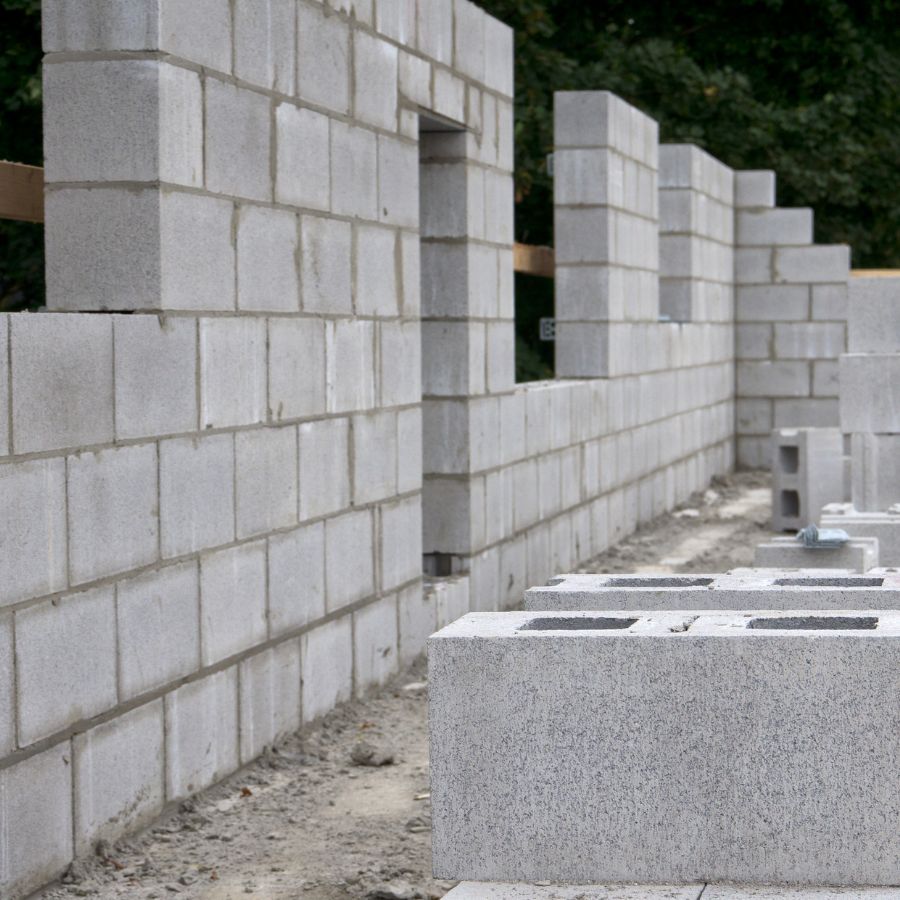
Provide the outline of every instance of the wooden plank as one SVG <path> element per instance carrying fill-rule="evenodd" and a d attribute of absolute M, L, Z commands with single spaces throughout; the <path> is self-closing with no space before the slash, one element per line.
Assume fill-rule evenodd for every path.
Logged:
<path fill-rule="evenodd" d="M 900 269 L 853 269 L 850 273 L 852 277 L 868 278 L 879 277 L 900 277 Z"/>
<path fill-rule="evenodd" d="M 44 222 L 44 173 L 42 168 L 18 163 L 0 161 L 0 219 L 10 219 L 31 222 Z"/>
<path fill-rule="evenodd" d="M 516 243 L 514 247 L 514 268 L 516 272 L 542 277 L 553 278 L 555 274 L 554 248 L 543 246 L 539 246 Z"/>

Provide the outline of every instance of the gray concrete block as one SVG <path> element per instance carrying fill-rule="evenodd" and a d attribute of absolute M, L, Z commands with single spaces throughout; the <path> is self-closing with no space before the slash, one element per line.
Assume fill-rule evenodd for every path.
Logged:
<path fill-rule="evenodd" d="M 422 394 L 421 381 L 421 327 L 419 322 L 383 322 L 378 327 L 379 345 L 380 402 L 383 407 L 388 407 L 412 404 L 420 402 Z"/>
<path fill-rule="evenodd" d="M 378 220 L 377 142 L 375 133 L 366 129 L 331 120 L 331 210 L 337 214 L 362 218 L 374 221 Z"/>
<path fill-rule="evenodd" d="M 232 434 L 225 434 L 194 438 L 182 438 L 160 442 L 160 495 L 161 549 L 164 558 L 174 557 L 230 542 L 235 536 L 234 513 L 234 447 Z"/>
<path fill-rule="evenodd" d="M 114 448 L 72 456 L 67 459 L 68 485 L 69 571 L 72 584 L 78 584 L 148 564 L 159 558 L 159 504 L 156 444 Z"/>
<path fill-rule="evenodd" d="M 10 317 L 12 418 L 12 448 L 15 453 L 30 453 L 109 442 L 113 437 L 113 372 L 112 323 L 109 317 L 60 315 L 56 314 L 21 314 Z"/>
<path fill-rule="evenodd" d="M 736 287 L 736 319 L 742 322 L 767 321 L 806 321 L 809 316 L 810 303 L 809 296 L 809 287 L 805 285 L 748 285 Z"/>
<path fill-rule="evenodd" d="M 880 277 L 866 278 L 852 277 L 849 283 L 848 306 L 846 310 L 848 325 L 848 352 L 853 353 L 887 353 L 900 351 L 900 279 L 893 277 Z"/>
<path fill-rule="evenodd" d="M 743 246 L 788 245 L 811 245 L 813 238 L 813 211 L 807 208 L 797 209 L 776 208 L 764 210 L 738 211 L 736 215 L 736 242 Z"/>
<path fill-rule="evenodd" d="M 827 506 L 823 511 L 820 521 L 821 528 L 836 528 L 843 529 L 853 538 L 873 537 L 878 539 L 880 565 L 887 567 L 900 567 L 900 512 L 859 512 L 849 504 L 840 504 L 847 508 L 837 514 L 830 512 Z"/>
<path fill-rule="evenodd" d="M 774 171 L 767 170 L 751 171 L 735 171 L 734 176 L 735 198 L 735 206 L 739 208 L 758 207 L 773 208 L 775 204 L 776 175 Z"/>
<path fill-rule="evenodd" d="M 398 103 L 398 51 L 396 46 L 360 30 L 353 32 L 354 118 L 393 132 L 397 127 Z"/>
<path fill-rule="evenodd" d="M 214 664 L 265 641 L 267 637 L 266 550 L 264 542 L 255 542 L 205 555 L 200 558 L 200 603 L 201 663 L 205 666 Z"/>
<path fill-rule="evenodd" d="M 354 625 L 354 644 L 353 653 L 356 696 L 363 696 L 368 689 L 382 684 L 398 670 L 398 625 L 397 600 L 395 596 L 387 596 L 353 613 Z"/>
<path fill-rule="evenodd" d="M 374 594 L 376 589 L 375 582 L 374 541 L 372 515 L 369 511 L 357 511 L 327 520 L 325 524 L 325 550 L 327 610 L 331 612 Z"/>
<path fill-rule="evenodd" d="M 453 42 L 453 7 L 451 2 L 434 4 L 418 4 L 418 48 L 424 55 L 449 66 L 453 64 L 452 54 Z"/>
<path fill-rule="evenodd" d="M 772 262 L 773 280 L 777 283 L 808 282 L 812 283 L 845 282 L 849 278 L 850 248 L 846 245 L 817 245 L 805 247 L 776 247 L 773 253 Z"/>
<path fill-rule="evenodd" d="M 806 569 L 823 568 L 828 569 L 843 568 L 862 573 L 879 565 L 879 548 L 877 538 L 867 537 L 854 539 L 835 549 L 810 549 L 805 547 L 793 537 L 777 537 L 769 541 L 757 545 L 754 556 L 754 566 L 764 568 L 802 568 Z"/>
<path fill-rule="evenodd" d="M 301 638 L 302 710 L 304 723 L 312 721 L 334 708 L 337 704 L 350 699 L 353 685 L 353 666 L 352 617 L 347 615 L 306 632 Z"/>
<path fill-rule="evenodd" d="M 337 16 L 327 15 L 321 6 L 308 6 L 302 3 L 298 5 L 297 60 L 297 82 L 299 99 L 342 113 L 349 112 L 350 87 L 349 48 L 349 28 L 346 21 Z"/>
<path fill-rule="evenodd" d="M 854 505 L 858 510 L 873 511 L 883 511 L 900 502 L 900 435 L 860 433 L 851 435 L 851 494 Z"/>
<path fill-rule="evenodd" d="M 416 5 L 415 0 L 382 0 L 377 4 L 375 21 L 377 30 L 381 33 L 403 45 L 415 46 L 416 34 Z"/>
<path fill-rule="evenodd" d="M 87 719 L 115 705 L 117 698 L 115 615 L 113 589 L 108 587 L 68 596 L 59 601 L 46 601 L 17 612 L 15 618 L 18 727 L 19 745 L 25 747 L 83 719 Z"/>
<path fill-rule="evenodd" d="M 446 894 L 447 900 L 699 900 L 704 884 L 682 885 L 565 885 L 527 884 L 520 882 L 489 883 L 485 882 L 463 882 Z M 795 900 L 805 900 L 798 896 Z"/>
<path fill-rule="evenodd" d="M 337 320 L 326 324 L 327 410 L 334 413 L 369 410 L 375 406 L 375 365 L 374 354 L 375 324 L 370 321 Z"/>
<path fill-rule="evenodd" d="M 326 405 L 325 323 L 312 318 L 279 317 L 270 319 L 268 325 L 269 350 L 268 355 L 269 373 L 268 386 L 270 415 L 276 421 L 324 414 Z"/>
<path fill-rule="evenodd" d="M 7 423 L 0 423 L 0 457 L 8 455 L 10 451 L 9 417 L 8 412 L 10 408 L 9 379 L 10 368 L 9 363 L 9 315 L 1 315 L 0 320 L 0 409 L 7 410 Z"/>
<path fill-rule="evenodd" d="M 390 410 L 352 417 L 353 503 L 358 506 L 387 498 L 396 494 L 397 465 L 397 447 L 396 414 Z"/>
<path fill-rule="evenodd" d="M 196 389 L 197 367 L 197 329 L 194 320 L 186 318 L 147 316 L 114 316 L 113 321 L 115 356 L 115 427 L 117 439 L 139 438 L 196 430 L 198 421 Z"/>
<path fill-rule="evenodd" d="M 549 617 L 534 613 L 470 614 L 428 641 L 434 869 L 436 877 L 584 882 L 733 882 L 856 885 L 895 885 L 898 875 L 897 795 L 883 790 L 883 778 L 890 778 L 896 730 L 897 657 L 900 614 L 767 612 L 746 614 L 610 614 L 591 624 L 587 613 Z M 685 728 L 685 704 L 704 711 Z M 542 630 L 540 618 L 563 619 L 556 629 Z M 743 759 L 734 754 L 735 745 L 753 749 Z M 845 628 L 818 622 L 835 616 Z M 625 620 L 618 629 L 602 619 Z M 636 771 L 635 753 L 644 761 Z"/>
<path fill-rule="evenodd" d="M 411 498 L 382 506 L 380 512 L 381 537 L 380 542 L 381 566 L 381 590 L 390 590 L 422 576 L 422 512 L 421 497 L 416 496 Z"/>
<path fill-rule="evenodd" d="M 330 134 L 328 117 L 311 110 L 299 108 L 287 103 L 280 103 L 275 109 L 276 131 L 276 165 L 275 198 L 278 202 L 300 207 L 328 210 L 330 203 Z"/>
<path fill-rule="evenodd" d="M 325 536 L 324 523 L 318 522 L 284 533 L 271 536 L 268 541 L 269 626 L 271 635 L 276 636 L 300 627 L 325 616 Z"/>
<path fill-rule="evenodd" d="M 300 300 L 297 258 L 299 250 L 299 223 L 296 215 L 288 211 L 252 206 L 239 207 L 237 218 L 237 291 L 238 307 L 243 310 L 296 312 L 299 308 Z"/>
<path fill-rule="evenodd" d="M 397 487 L 398 493 L 421 489 L 423 477 L 423 435 L 422 412 L 420 406 L 400 411 L 397 416 L 397 448 L 398 464 Z"/>
<path fill-rule="evenodd" d="M 775 361 L 740 361 L 737 365 L 737 388 L 739 396 L 750 397 L 804 397 L 810 394 L 810 368 L 807 362 L 774 360 Z"/>
<path fill-rule="evenodd" d="M 44 52 L 102 50 L 142 50 L 155 49 L 159 46 L 158 3 L 122 3 L 116 0 L 48 0 L 42 11 L 42 36 Z"/>
<path fill-rule="evenodd" d="M 848 321 L 848 289 L 846 284 L 812 285 L 812 319 Z"/>
<path fill-rule="evenodd" d="M 776 356 L 781 358 L 808 359 L 834 359 L 844 351 L 846 344 L 845 332 L 847 327 L 842 323 L 799 322 L 795 323 L 776 323 L 775 328 L 775 338 L 774 347 Z"/>
<path fill-rule="evenodd" d="M 160 48 L 173 54 L 227 74 L 231 70 L 232 29 L 229 0 L 168 0 L 159 4 L 159 18 Z"/>
<path fill-rule="evenodd" d="M 6 755 L 16 748 L 16 723 L 13 636 L 13 615 L 0 616 L 0 754 Z"/>
<path fill-rule="evenodd" d="M 397 233 L 392 229 L 361 225 L 356 228 L 354 282 L 355 309 L 358 315 L 395 317 L 399 314 L 398 303 L 397 266 L 398 252 Z"/>
<path fill-rule="evenodd" d="M 485 38 L 485 24 L 487 17 L 483 10 L 468 0 L 454 0 L 453 5 L 455 33 L 454 50 L 454 67 L 478 82 L 485 82 L 486 55 Z"/>
<path fill-rule="evenodd" d="M 300 487 L 299 510 L 301 521 L 340 511 L 350 506 L 351 500 L 349 419 L 341 418 L 306 423 L 299 425 L 299 477 Z"/>
<path fill-rule="evenodd" d="M 207 189 L 217 193 L 259 200 L 271 200 L 273 193 L 270 162 L 270 147 L 272 104 L 268 97 L 240 87 L 208 78 L 205 83 L 205 133 L 204 154 Z"/>
<path fill-rule="evenodd" d="M 0 555 L 0 607 L 62 589 L 67 585 L 67 535 L 65 487 L 65 462 L 61 459 L 43 459 L 0 465 L 0 507 L 4 512 L 0 522 L 0 542 L 5 550 Z"/>
<path fill-rule="evenodd" d="M 14 823 L 15 827 L 4 827 L 3 853 L 0 857 L 0 892 L 11 900 L 25 897 L 60 874 L 72 858 L 73 852 L 71 744 L 67 741 L 0 771 L 0 820 L 5 824 Z"/>
<path fill-rule="evenodd" d="M 120 582 L 116 588 L 116 624 L 118 639 L 118 666 L 120 698 L 128 700 L 193 673 L 200 665 L 199 579 L 197 563 L 193 560 Z"/>
<path fill-rule="evenodd" d="M 296 429 L 292 426 L 276 428 L 268 428 L 239 432 L 235 436 L 235 498 L 237 538 L 246 538 L 296 524 L 298 520 L 298 442 Z"/>
<path fill-rule="evenodd" d="M 192 795 L 238 768 L 238 689 L 237 668 L 233 667 L 187 684 L 165 695 L 166 770 L 166 800 L 170 802 Z"/>
<path fill-rule="evenodd" d="M 832 398 L 837 398 L 839 394 L 839 365 L 837 359 L 817 361 L 813 365 L 813 395 Z"/>
<path fill-rule="evenodd" d="M 161 812 L 164 804 L 164 764 L 163 701 L 156 700 L 74 737 L 72 742 L 74 789 L 74 821 L 75 853 L 79 856 L 88 855 L 97 841 L 103 839 L 114 841 L 124 833 L 132 832 L 148 824 Z"/>
<path fill-rule="evenodd" d="M 255 424 L 266 420 L 266 397 L 266 322 L 262 319 L 243 317 L 201 319 L 199 323 L 201 423 L 202 428 Z"/>
<path fill-rule="evenodd" d="M 399 592 L 397 599 L 398 607 L 398 650 L 400 667 L 407 666 L 423 653 L 427 637 L 435 630 L 437 609 L 434 592 L 426 591 L 422 583 L 417 583 Z"/>
<path fill-rule="evenodd" d="M 350 313 L 352 309 L 352 234 L 350 225 L 346 222 L 303 215 L 301 222 L 303 257 L 301 262 L 302 298 L 303 310 L 310 312 Z"/>
<path fill-rule="evenodd" d="M 234 73 L 237 78 L 287 94 L 294 93 L 296 54 L 296 4 L 282 0 L 240 0 L 235 4 L 233 13 L 234 33 Z"/>
<path fill-rule="evenodd" d="M 900 434 L 900 400 L 896 388 L 900 380 L 900 353 L 884 354 L 845 354 L 840 357 L 840 418 L 841 430 L 846 433 L 864 432 Z"/>
<path fill-rule="evenodd" d="M 793 426 L 818 428 L 838 426 L 839 420 L 838 404 L 836 399 L 809 398 L 805 399 L 774 399 L 774 424 L 776 428 Z"/>

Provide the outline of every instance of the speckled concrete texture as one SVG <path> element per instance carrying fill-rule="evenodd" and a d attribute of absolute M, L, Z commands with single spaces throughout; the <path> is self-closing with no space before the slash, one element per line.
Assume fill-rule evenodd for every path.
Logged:
<path fill-rule="evenodd" d="M 750 887 L 735 885 L 701 885 L 675 886 L 645 885 L 551 885 L 544 884 L 463 882 L 446 895 L 447 900 L 900 900 L 900 888 L 782 888 L 770 886 Z"/>
<path fill-rule="evenodd" d="M 746 570 L 724 574 L 652 575 L 645 574 L 623 575 L 570 574 L 554 577 L 547 586 L 530 588 L 524 595 L 527 610 L 695 610 L 794 609 L 900 609 L 900 573 L 884 573 L 877 576 L 848 574 L 835 571 L 819 571 L 778 569 Z"/>
<path fill-rule="evenodd" d="M 896 782 L 900 734 L 900 613 L 804 610 L 740 613 L 488 613 L 467 615 L 429 639 L 429 670 L 434 870 L 440 878 L 525 881 L 690 883 L 701 882 L 855 885 L 900 884 L 900 794 Z"/>

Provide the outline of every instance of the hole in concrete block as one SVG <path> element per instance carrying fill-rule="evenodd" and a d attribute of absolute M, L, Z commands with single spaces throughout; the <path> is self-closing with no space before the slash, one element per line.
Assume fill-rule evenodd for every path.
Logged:
<path fill-rule="evenodd" d="M 701 587 L 709 586 L 713 582 L 714 578 L 692 577 L 676 577 L 618 578 L 610 579 L 606 586 L 622 588 L 663 588 L 670 587 L 674 588 Z"/>
<path fill-rule="evenodd" d="M 781 446 L 779 449 L 779 464 L 781 471 L 787 474 L 793 474 L 798 472 L 799 468 L 799 448 L 796 446 Z"/>
<path fill-rule="evenodd" d="M 639 619 L 633 618 L 591 617 L 542 617 L 528 622 L 517 630 L 522 631 L 588 631 L 611 630 L 624 630 L 636 623 Z"/>
<path fill-rule="evenodd" d="M 774 581 L 775 586 L 800 587 L 833 587 L 837 588 L 860 587 L 882 587 L 885 579 L 874 577 L 799 577 L 797 578 L 781 578 Z"/>
<path fill-rule="evenodd" d="M 872 630 L 876 628 L 879 621 L 878 617 L 822 616 L 806 616 L 804 617 L 760 618 L 749 621 L 747 627 L 753 629 L 810 630 Z"/>
<path fill-rule="evenodd" d="M 798 492 L 793 490 L 782 490 L 780 493 L 780 505 L 781 515 L 787 517 L 798 517 L 800 510 L 800 501 Z"/>

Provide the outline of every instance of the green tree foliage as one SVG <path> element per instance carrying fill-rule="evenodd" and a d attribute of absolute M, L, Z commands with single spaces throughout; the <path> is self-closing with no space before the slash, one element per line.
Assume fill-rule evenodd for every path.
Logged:
<path fill-rule="evenodd" d="M 778 173 L 778 201 L 785 206 L 805 205 L 815 208 L 817 242 L 850 242 L 855 267 L 900 267 L 900 0 L 614 0 L 575 3 L 571 0 L 480 0 L 484 8 L 516 29 L 516 125 L 517 231 L 520 241 L 552 244 L 551 187 L 544 160 L 552 148 L 552 97 L 555 90 L 609 89 L 660 121 L 661 141 L 695 143 L 734 168 L 772 168 Z"/>
<path fill-rule="evenodd" d="M 42 141 L 40 0 L 0 0 L 0 35 L 4 36 L 0 50 L 0 159 L 37 165 L 43 165 Z M 43 228 L 39 225 L 0 220 L 0 311 L 42 305 L 44 300 Z"/>

